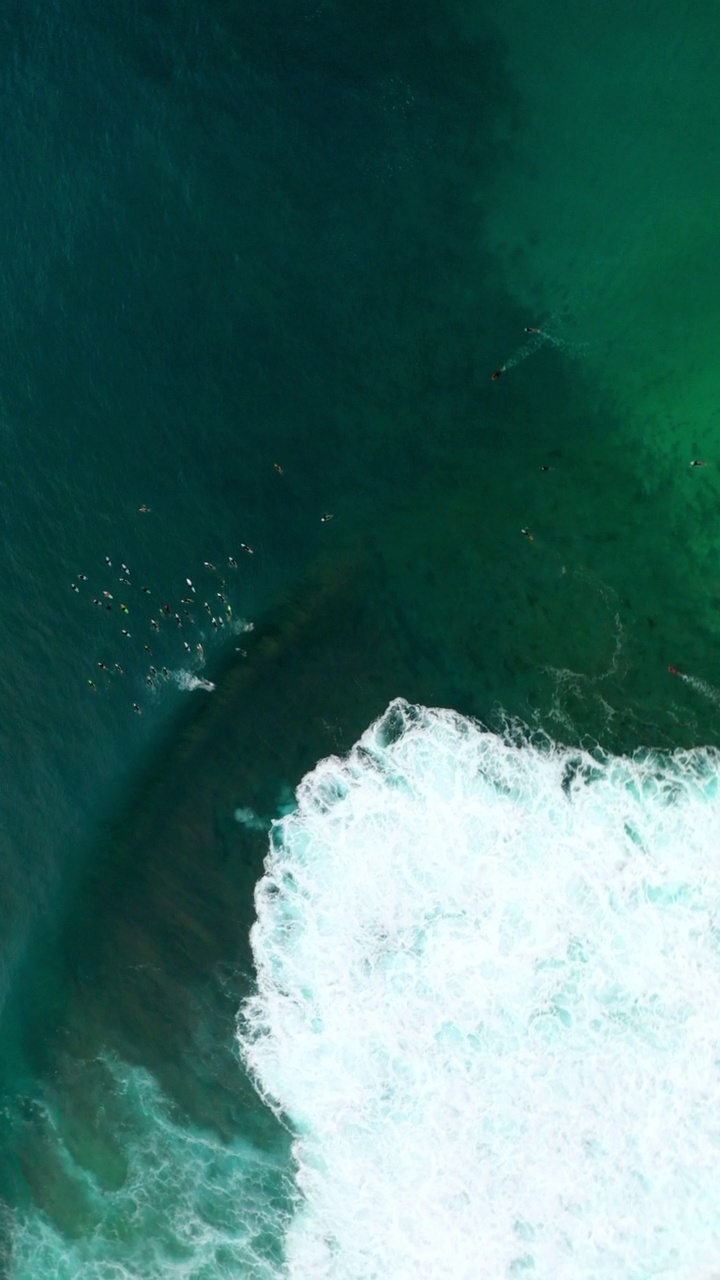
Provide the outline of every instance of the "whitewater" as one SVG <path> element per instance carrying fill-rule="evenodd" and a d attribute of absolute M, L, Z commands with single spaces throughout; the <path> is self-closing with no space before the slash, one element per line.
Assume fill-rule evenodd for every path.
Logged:
<path fill-rule="evenodd" d="M 430 710 L 395 701 L 345 758 L 327 758 L 299 785 L 296 811 L 274 822 L 252 935 L 258 989 L 242 1008 L 238 1032 L 242 1055 L 264 1099 L 291 1126 L 298 1202 L 285 1234 L 283 1275 L 299 1280 L 521 1277 L 543 1280 L 709 1279 L 716 1274 L 720 1228 L 720 892 L 718 755 L 709 750 L 621 759 L 570 750 L 512 728 L 498 736 L 448 710 Z"/>
<path fill-rule="evenodd" d="M 68 1208 L 56 1197 L 53 1221 L 29 1202 L 11 1215 L 12 1279 L 105 1280 L 386 1280 L 717 1280 L 720 1237 L 720 795 L 717 752 L 709 749 L 621 758 L 569 749 L 513 723 L 497 734 L 451 711 L 425 709 L 397 700 L 345 756 L 322 760 L 299 784 L 292 807 L 283 787 L 274 819 L 239 805 L 235 821 L 270 838 L 251 934 L 256 979 L 239 1011 L 233 1071 L 240 1087 L 246 1072 L 291 1136 L 278 1143 L 263 1131 L 264 1106 L 234 1133 L 195 1125 L 180 1113 L 151 1072 L 106 1050 L 79 1082 L 88 1103 L 68 1112 L 66 1094 L 50 1088 L 41 1103 L 59 1164 L 80 1178 L 85 1198 L 81 1232 L 61 1229 Z M 221 1070 L 211 1057 L 201 1071 Z"/>

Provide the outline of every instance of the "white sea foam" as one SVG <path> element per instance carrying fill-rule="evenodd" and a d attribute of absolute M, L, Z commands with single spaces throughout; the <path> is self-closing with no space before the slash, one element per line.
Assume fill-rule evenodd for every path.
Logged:
<path fill-rule="evenodd" d="M 268 1235 L 282 1230 L 282 1189 L 285 1184 L 284 1151 L 269 1152 L 240 1137 L 231 1140 L 184 1123 L 149 1072 L 106 1056 L 103 1060 L 116 1086 L 106 1103 L 118 1122 L 114 1132 L 76 1124 L 65 1112 L 66 1099 L 47 1109 L 54 1159 L 45 1170 L 41 1189 L 63 1222 L 81 1207 L 80 1226 L 62 1233 L 50 1215 L 25 1207 L 6 1215 L 3 1223 L 12 1229 L 11 1262 L 7 1273 L 14 1280 L 170 1280 L 225 1280 L 236 1276 L 248 1280 L 275 1280 L 278 1262 L 268 1256 Z M 52 1187 L 58 1168 L 75 1178 L 76 1192 L 66 1198 Z M 93 1112 L 92 1082 L 87 1082 L 86 1106 Z"/>
<path fill-rule="evenodd" d="M 710 751 L 598 763 L 586 755 L 539 744 L 504 741 L 450 712 L 415 709 L 397 701 L 346 758 L 325 760 L 301 783 L 298 810 L 275 825 L 252 934 L 259 990 L 244 1008 L 240 1026 L 241 1047 L 264 1095 L 289 1118 L 296 1134 L 297 1183 L 304 1199 L 286 1237 L 287 1275 L 294 1280 L 534 1278 L 538 1280 L 710 1280 L 720 1253 L 720 805 L 717 757 Z"/>
<path fill-rule="evenodd" d="M 181 690 L 192 691 L 199 689 L 209 692 L 214 691 L 215 687 L 214 683 L 196 675 L 185 669 L 180 669 L 172 673 L 173 677 Z"/>

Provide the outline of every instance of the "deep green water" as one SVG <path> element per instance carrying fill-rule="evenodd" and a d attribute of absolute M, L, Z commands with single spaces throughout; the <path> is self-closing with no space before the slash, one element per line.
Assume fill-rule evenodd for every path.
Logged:
<path fill-rule="evenodd" d="M 453 707 L 495 726 L 514 715 L 562 740 L 620 750 L 716 743 L 720 697 L 715 644 L 720 604 L 716 209 L 718 204 L 716 11 L 709 4 L 553 4 L 299 3 L 96 5 L 76 3 L 5 6 L 2 24 L 3 175 L 0 333 L 2 826 L 2 1131 L 3 1263 L 10 1277 L 263 1275 L 280 1265 L 282 1226 L 293 1200 L 288 1136 L 244 1079 L 233 1046 L 234 1015 L 251 978 L 247 933 L 267 839 L 233 820 L 238 805 L 270 818 L 318 758 L 349 746 L 393 696 Z M 160 603 L 188 596 L 187 576 L 219 612 L 218 589 L 256 630 L 231 639 L 198 608 L 182 627 L 149 627 Z M 214 694 L 145 685 L 148 666 L 196 669 L 181 644 L 202 634 Z M 526 324 L 551 334 L 494 383 L 488 375 L 523 351 Z M 114 594 L 112 614 L 91 604 L 104 588 Z M 121 562 L 130 565 L 132 587 L 116 582 Z M 669 675 L 669 663 L 704 685 Z"/>

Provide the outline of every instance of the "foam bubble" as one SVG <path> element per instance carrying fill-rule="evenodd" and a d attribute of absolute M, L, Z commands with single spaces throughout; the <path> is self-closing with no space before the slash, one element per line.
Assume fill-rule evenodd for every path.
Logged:
<path fill-rule="evenodd" d="M 148 1071 L 106 1056 L 103 1060 L 116 1089 L 105 1101 L 118 1120 L 112 1134 L 75 1127 L 61 1105 L 45 1109 L 56 1162 L 76 1183 L 75 1193 L 48 1197 L 62 1218 L 73 1217 L 73 1205 L 81 1194 L 80 1220 L 61 1232 L 49 1215 L 31 1207 L 5 1214 L 12 1241 L 11 1280 L 208 1280 L 240 1275 L 251 1280 L 272 1280 L 277 1277 L 279 1248 L 272 1242 L 282 1231 L 285 1153 L 266 1151 L 237 1136 L 233 1141 L 183 1122 Z M 50 1190 L 55 1169 L 49 1160 L 42 1184 L 45 1194 Z"/>
<path fill-rule="evenodd" d="M 302 1204 L 286 1236 L 287 1276 L 301 1280 L 369 1280 L 376 1276 L 453 1278 L 526 1276 L 544 1280 L 640 1280 L 713 1276 L 720 1242 L 720 888 L 718 768 L 714 752 L 599 760 L 544 743 L 502 739 L 450 712 L 413 708 L 398 700 L 345 759 L 326 759 L 301 783 L 297 811 L 275 824 L 252 933 L 258 988 L 241 1013 L 240 1046 L 265 1098 L 288 1117 L 297 1136 L 294 1148 Z"/>
<path fill-rule="evenodd" d="M 178 686 L 181 690 L 192 691 L 200 689 L 209 692 L 214 691 L 215 687 L 214 683 L 203 678 L 195 676 L 192 672 L 184 669 L 180 669 L 172 674 Z"/>

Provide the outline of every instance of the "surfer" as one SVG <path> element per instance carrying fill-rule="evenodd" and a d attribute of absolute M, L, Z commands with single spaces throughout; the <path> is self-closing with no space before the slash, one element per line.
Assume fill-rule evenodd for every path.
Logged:
<path fill-rule="evenodd" d="M 150 622 L 151 627 L 157 632 L 159 632 L 160 628 L 158 621 L 151 617 Z"/>
<path fill-rule="evenodd" d="M 123 675 L 125 675 L 124 670 L 120 664 L 116 663 L 114 663 L 114 667 L 118 674 Z"/>
<path fill-rule="evenodd" d="M 203 564 L 205 568 L 211 571 L 216 571 L 216 567 L 213 563 L 205 561 Z"/>
<path fill-rule="evenodd" d="M 506 370 L 506 366 L 502 366 L 501 368 L 490 375 L 491 380 L 498 380 Z"/>
<path fill-rule="evenodd" d="M 122 630 L 122 634 L 127 637 L 131 639 L 131 634 L 128 630 L 123 628 Z"/>
<path fill-rule="evenodd" d="M 708 462 L 700 460 L 692 460 L 690 463 L 690 467 L 706 467 Z"/>
<path fill-rule="evenodd" d="M 521 533 L 529 540 L 534 540 L 534 536 L 531 531 L 527 528 L 522 528 Z"/>
<path fill-rule="evenodd" d="M 136 714 L 140 715 L 141 713 L 141 709 L 139 705 L 135 702 L 133 704 L 133 708 Z"/>
<path fill-rule="evenodd" d="M 151 594 L 151 590 L 146 586 L 141 586 L 141 591 L 146 594 Z"/>
<path fill-rule="evenodd" d="M 143 504 L 138 508 L 139 512 L 144 513 L 149 513 L 151 510 L 147 505 Z"/>
<path fill-rule="evenodd" d="M 327 512 L 322 514 L 320 518 L 321 522 L 326 523 L 334 519 L 334 513 Z"/>
<path fill-rule="evenodd" d="M 680 676 L 683 674 L 678 667 L 674 665 L 669 665 L 667 669 L 669 673 L 674 674 Z"/>
<path fill-rule="evenodd" d="M 528 327 L 526 326 L 524 330 L 526 333 L 531 334 L 540 335 L 543 331 L 538 327 Z"/>
<path fill-rule="evenodd" d="M 76 583 L 72 583 L 71 585 L 71 589 L 76 592 L 79 593 L 79 588 L 77 584 Z"/>

